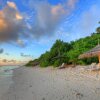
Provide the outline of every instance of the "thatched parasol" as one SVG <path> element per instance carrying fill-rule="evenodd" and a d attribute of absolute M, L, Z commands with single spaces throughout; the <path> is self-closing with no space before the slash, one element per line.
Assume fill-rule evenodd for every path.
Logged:
<path fill-rule="evenodd" d="M 99 62 L 100 65 L 100 45 L 97 45 L 97 46 L 90 50 L 84 53 L 79 56 L 79 59 L 86 58 L 95 57 L 93 56 L 98 56 Z"/>

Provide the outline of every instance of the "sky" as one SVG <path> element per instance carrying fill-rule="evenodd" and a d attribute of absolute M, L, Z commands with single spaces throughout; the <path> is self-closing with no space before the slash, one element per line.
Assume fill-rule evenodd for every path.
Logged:
<path fill-rule="evenodd" d="M 51 47 L 54 42 L 58 39 L 60 39 L 66 42 L 74 41 L 74 40 L 91 35 L 91 33 L 95 32 L 96 28 L 100 25 L 98 23 L 100 20 L 100 0 L 0 0 L 0 64 L 18 64 L 25 63 L 36 58 L 37 58 L 46 51 L 50 50 Z"/>

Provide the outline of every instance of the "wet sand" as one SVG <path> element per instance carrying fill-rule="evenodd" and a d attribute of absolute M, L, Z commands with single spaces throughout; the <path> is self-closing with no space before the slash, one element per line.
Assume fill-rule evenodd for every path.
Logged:
<path fill-rule="evenodd" d="M 94 74 L 93 77 L 89 77 L 93 74 L 90 75 L 89 73 L 84 73 L 79 71 L 78 72 L 76 68 L 61 69 L 45 68 L 40 68 L 38 67 L 32 68 L 21 67 L 14 70 L 13 81 L 12 85 L 10 87 L 6 93 L 2 95 L 2 99 L 0 99 L 1 100 L 100 100 L 100 82 L 99 78 L 97 78 Z"/>

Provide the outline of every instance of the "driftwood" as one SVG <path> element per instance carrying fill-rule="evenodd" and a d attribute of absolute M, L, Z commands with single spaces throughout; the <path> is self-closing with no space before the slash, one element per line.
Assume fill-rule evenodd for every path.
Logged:
<path fill-rule="evenodd" d="M 68 67 L 74 68 L 76 66 L 72 64 L 70 65 L 69 65 L 65 63 L 63 63 L 59 68 L 59 69 L 70 68 Z"/>

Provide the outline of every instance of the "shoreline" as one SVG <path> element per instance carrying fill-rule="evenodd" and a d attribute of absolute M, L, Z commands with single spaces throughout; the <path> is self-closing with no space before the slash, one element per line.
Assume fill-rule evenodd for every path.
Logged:
<path fill-rule="evenodd" d="M 13 83 L 13 78 L 12 80 L 13 76 L 13 72 L 14 74 L 13 70 L 18 68 L 20 66 L 2 66 L 0 69 L 0 90 L 3 90 L 1 91 L 0 92 L 0 100 L 2 100 L 2 97 L 6 95 L 5 94 L 9 92 L 9 89 L 10 87 Z M 8 100 L 8 99 L 7 98 L 7 100 Z"/>
<path fill-rule="evenodd" d="M 20 68 L 14 69 L 13 74 L 13 78 L 12 76 L 13 81 L 14 81 L 5 95 L 4 94 L 2 100 L 82 100 L 99 100 L 100 96 L 99 94 L 100 92 L 100 80 L 95 79 L 84 76 L 84 75 L 82 76 L 77 72 L 75 68 L 71 69 L 72 68 L 64 69 L 60 69 L 62 70 L 50 68 L 41 68 L 37 67 L 33 68 L 21 67 Z"/>

